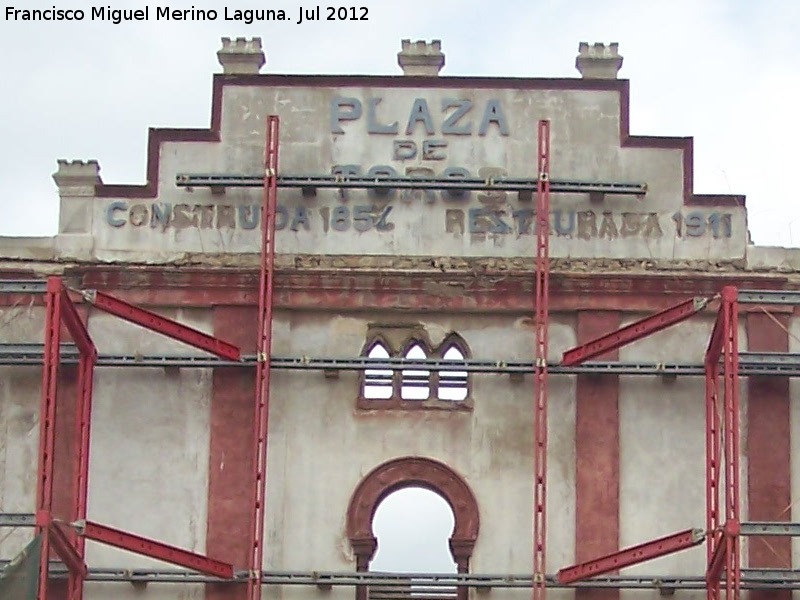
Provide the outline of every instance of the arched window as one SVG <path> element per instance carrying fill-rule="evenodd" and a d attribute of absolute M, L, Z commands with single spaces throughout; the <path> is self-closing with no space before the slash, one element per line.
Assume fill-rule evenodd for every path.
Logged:
<path fill-rule="evenodd" d="M 440 400 L 457 401 L 462 401 L 466 399 L 468 394 L 468 375 L 467 371 L 443 370 L 439 372 L 439 379 L 437 395 Z M 460 348 L 455 343 L 446 348 L 442 356 L 444 361 L 464 361 L 466 357 Z"/>
<path fill-rule="evenodd" d="M 392 369 L 366 369 L 364 373 L 363 392 L 364 399 L 386 400 L 390 399 L 394 396 L 393 375 Z M 390 358 L 390 353 L 384 344 L 377 340 L 371 347 L 367 355 L 370 358 L 379 360 Z"/>
<path fill-rule="evenodd" d="M 426 370 L 403 369 L 401 379 L 401 399 L 406 400 L 427 400 L 430 396 L 430 371 Z M 403 358 L 408 359 L 426 359 L 427 355 L 424 349 L 418 342 L 414 342 L 409 346 L 404 354 Z"/>
<path fill-rule="evenodd" d="M 405 410 L 424 409 L 470 411 L 473 405 L 469 373 L 465 364 L 470 357 L 469 347 L 460 335 L 454 332 L 449 333 L 438 345 L 433 345 L 427 332 L 420 325 L 410 326 L 387 325 L 382 327 L 370 326 L 375 330 L 369 335 L 361 356 L 372 360 L 361 372 L 360 391 L 357 402 L 360 409 L 400 409 Z M 426 359 L 435 363 L 435 367 L 425 363 Z"/>

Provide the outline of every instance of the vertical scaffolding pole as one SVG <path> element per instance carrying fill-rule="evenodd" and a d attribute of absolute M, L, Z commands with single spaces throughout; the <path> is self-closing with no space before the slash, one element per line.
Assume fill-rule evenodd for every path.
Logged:
<path fill-rule="evenodd" d="M 738 340 L 738 289 L 733 286 L 727 286 L 722 290 L 723 332 L 724 427 L 725 467 L 726 541 L 726 596 L 727 600 L 739 600 L 741 577 L 739 526 L 740 522 L 740 468 L 740 432 L 738 375 L 739 371 Z"/>
<path fill-rule="evenodd" d="M 247 600 L 259 600 L 261 596 L 267 465 L 267 443 L 269 412 L 270 368 L 273 310 L 273 296 L 276 216 L 279 118 L 271 114 L 268 118 L 266 135 L 264 195 L 261 218 L 262 230 L 261 263 L 259 294 L 259 303 L 255 414 L 254 420 L 253 477 L 253 493 L 251 505 L 251 521 L 248 589 Z"/>
<path fill-rule="evenodd" d="M 534 460 L 534 499 L 533 532 L 534 544 L 533 567 L 533 600 L 544 600 L 546 595 L 546 483 L 548 434 L 547 407 L 547 374 L 549 295 L 549 224 L 550 202 L 549 161 L 550 139 L 550 121 L 540 120 L 538 126 L 538 158 L 537 209 L 536 215 L 537 231 L 536 279 L 535 286 L 535 393 L 534 438 L 535 451 Z"/>
<path fill-rule="evenodd" d="M 707 567 L 710 572 L 717 550 L 717 546 L 724 541 L 720 531 L 720 496 L 720 461 L 721 457 L 719 400 L 718 388 L 719 366 L 715 363 L 710 363 L 707 358 L 705 366 L 706 414 L 706 495 Z M 719 575 L 715 577 L 707 576 L 707 600 L 719 600 L 720 584 Z"/>
<path fill-rule="evenodd" d="M 72 522 L 83 521 L 87 519 L 87 507 L 89 464 L 91 421 L 93 382 L 94 368 L 97 358 L 96 352 L 88 353 L 80 352 L 78 379 L 79 391 L 78 409 L 76 413 L 74 470 L 73 505 Z M 83 600 L 84 578 L 81 573 L 70 571 L 69 580 L 68 596 L 69 600 Z M 83 560 L 85 556 L 85 540 L 84 536 L 72 535 L 72 540 L 79 557 Z"/>
<path fill-rule="evenodd" d="M 36 533 L 42 537 L 38 582 L 38 600 L 45 600 L 47 596 L 48 575 L 50 547 L 50 525 L 52 509 L 57 387 L 60 356 L 62 282 L 59 277 L 48 277 L 45 297 L 45 305 L 44 360 L 41 391 L 40 426 L 39 437 L 39 454 L 37 474 Z"/>

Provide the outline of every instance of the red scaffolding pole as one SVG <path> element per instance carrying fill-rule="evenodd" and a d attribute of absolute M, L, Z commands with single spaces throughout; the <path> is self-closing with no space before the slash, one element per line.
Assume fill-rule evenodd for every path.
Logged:
<path fill-rule="evenodd" d="M 72 521 L 84 520 L 87 515 L 87 505 L 90 445 L 90 430 L 94 369 L 97 359 L 97 350 L 86 326 L 80 318 L 76 308 L 64 288 L 62 294 L 63 316 L 71 336 L 79 349 L 78 394 L 74 438 L 72 508 Z M 85 567 L 83 570 L 71 569 L 68 584 L 68 600 L 82 600 L 86 572 Z M 78 558 L 83 565 L 85 559 L 85 542 L 83 538 L 74 534 L 73 530 L 66 530 L 67 540 L 71 543 Z"/>
<path fill-rule="evenodd" d="M 722 289 L 720 307 L 705 356 L 706 402 L 706 503 L 708 543 L 706 580 L 708 600 L 720 600 L 720 579 L 724 568 L 726 581 L 726 599 L 739 600 L 741 587 L 740 541 L 740 482 L 739 469 L 740 433 L 738 373 L 739 369 L 738 342 L 738 289 L 732 285 Z M 719 363 L 722 358 L 722 397 L 720 400 Z M 724 525 L 722 521 L 720 495 L 724 501 Z M 724 472 L 724 489 L 721 483 Z"/>
<path fill-rule="evenodd" d="M 719 600 L 719 579 L 722 567 L 717 571 L 714 565 L 723 565 L 722 556 L 720 548 L 724 541 L 721 530 L 719 497 L 720 493 L 721 434 L 720 427 L 721 408 L 719 404 L 718 384 L 719 370 L 718 365 L 707 361 L 705 367 L 706 413 L 706 516 L 707 544 L 707 600 Z M 716 577 L 711 576 L 716 570 Z"/>
<path fill-rule="evenodd" d="M 44 600 L 47 596 L 50 547 L 50 526 L 52 508 L 57 384 L 60 358 L 62 291 L 62 283 L 59 277 L 50 277 L 47 281 L 45 300 L 44 364 L 42 376 L 37 484 L 36 517 L 36 532 L 42 538 L 38 583 L 38 598 Z"/>
<path fill-rule="evenodd" d="M 76 416 L 74 445 L 79 449 L 74 456 L 74 471 L 73 506 L 72 521 L 86 520 L 87 510 L 91 417 L 94 368 L 96 361 L 96 356 L 85 356 L 81 354 L 79 362 L 79 403 Z M 71 572 L 69 580 L 69 600 L 81 600 L 83 596 L 83 585 L 85 573 L 75 573 Z M 74 543 L 80 559 L 85 560 L 85 540 L 80 536 L 75 536 Z"/>
<path fill-rule="evenodd" d="M 740 521 L 740 500 L 739 496 L 740 484 L 739 454 L 740 450 L 740 411 L 738 377 L 739 373 L 738 338 L 738 292 L 736 287 L 728 286 L 722 290 L 724 332 L 723 349 L 723 366 L 725 426 L 725 482 L 726 528 L 730 534 L 726 536 L 727 555 L 726 576 L 726 600 L 739 600 L 741 575 L 739 525 Z"/>
<path fill-rule="evenodd" d="M 547 409 L 547 386 L 548 372 L 547 368 L 549 301 L 549 238 L 550 184 L 549 180 L 550 124 L 549 120 L 540 120 L 538 126 L 538 142 L 537 161 L 538 171 L 536 219 L 537 227 L 537 243 L 535 297 L 535 373 L 534 443 L 535 447 L 534 462 L 533 566 L 533 600 L 544 600 L 546 596 L 546 485 L 548 432 Z"/>
<path fill-rule="evenodd" d="M 267 465 L 267 441 L 268 436 L 271 346 L 273 315 L 273 298 L 275 243 L 275 230 L 277 206 L 277 186 L 279 118 L 270 114 L 267 125 L 265 151 L 265 173 L 264 194 L 261 218 L 262 234 L 259 304 L 255 411 L 254 422 L 253 473 L 253 490 L 251 504 L 251 521 L 249 559 L 248 600 L 260 600 L 261 594 Z"/>

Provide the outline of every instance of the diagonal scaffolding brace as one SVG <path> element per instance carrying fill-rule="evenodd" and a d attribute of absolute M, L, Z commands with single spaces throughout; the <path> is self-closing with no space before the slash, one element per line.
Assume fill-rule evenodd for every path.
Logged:
<path fill-rule="evenodd" d="M 564 352 L 562 358 L 562 366 L 574 366 L 593 358 L 644 338 L 654 333 L 686 320 L 701 311 L 707 306 L 711 299 L 702 297 L 694 297 L 662 311 L 649 316 L 588 342 Z"/>
<path fill-rule="evenodd" d="M 51 544 L 56 553 L 68 568 L 70 575 L 70 582 L 77 576 L 81 581 L 87 577 L 88 573 L 88 568 L 85 563 L 83 553 L 75 545 L 72 538 L 76 537 L 73 531 L 64 527 L 62 523 L 53 520 L 49 526 Z M 72 589 L 72 583 L 70 583 L 70 589 Z M 69 597 L 72 598 L 71 592 Z"/>
<path fill-rule="evenodd" d="M 613 553 L 559 570 L 556 577 L 559 583 L 565 584 L 574 583 L 596 575 L 604 574 L 612 571 L 644 562 L 693 547 L 702 543 L 706 537 L 702 529 L 689 529 L 680 532 L 617 551 Z"/>
<path fill-rule="evenodd" d="M 241 356 L 240 349 L 236 346 L 193 328 L 140 307 L 128 303 L 111 295 L 95 290 L 87 290 L 82 292 L 84 299 L 95 307 L 122 319 L 198 348 L 209 352 L 224 359 L 239 361 Z"/>
<path fill-rule="evenodd" d="M 233 565 L 167 544 L 90 521 L 79 521 L 72 524 L 80 536 L 101 543 L 191 569 L 203 573 L 225 579 L 229 579 L 234 577 Z"/>

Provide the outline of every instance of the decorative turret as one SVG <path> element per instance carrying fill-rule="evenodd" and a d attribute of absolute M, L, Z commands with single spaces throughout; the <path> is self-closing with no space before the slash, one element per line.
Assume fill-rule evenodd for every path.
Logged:
<path fill-rule="evenodd" d="M 576 59 L 576 66 L 583 78 L 590 79 L 617 79 L 617 74 L 623 63 L 623 57 L 618 54 L 618 43 L 611 43 L 607 46 L 602 43 L 596 43 L 590 46 L 586 41 L 579 44 L 579 54 Z"/>
<path fill-rule="evenodd" d="M 433 40 L 430 44 L 421 39 L 413 43 L 408 39 L 404 39 L 401 43 L 402 50 L 398 54 L 398 63 L 403 70 L 404 75 L 409 76 L 437 76 L 445 63 L 445 56 L 441 51 L 441 40 Z"/>
<path fill-rule="evenodd" d="M 63 159 L 57 160 L 58 170 L 52 175 L 57 186 L 61 200 L 59 222 L 59 233 L 80 234 L 87 234 L 91 232 L 93 201 L 95 194 L 95 187 L 103 182 L 99 175 L 100 167 L 97 160 L 77 160 L 71 161 Z"/>
<path fill-rule="evenodd" d="M 222 41 L 222 47 L 217 53 L 218 60 L 222 67 L 224 74 L 258 74 L 261 67 L 267 62 L 262 48 L 261 37 L 255 37 L 249 40 L 243 37 L 238 37 L 234 40 L 223 36 Z"/>

